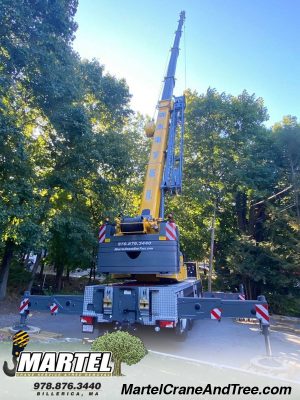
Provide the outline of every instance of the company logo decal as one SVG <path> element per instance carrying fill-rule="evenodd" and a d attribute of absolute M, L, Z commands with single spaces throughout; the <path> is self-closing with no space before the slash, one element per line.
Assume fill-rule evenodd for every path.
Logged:
<path fill-rule="evenodd" d="M 21 352 L 16 370 L 16 376 L 110 376 L 112 373 L 112 367 L 110 366 L 111 356 L 111 352 L 54 352 L 48 351 L 46 352 Z"/>

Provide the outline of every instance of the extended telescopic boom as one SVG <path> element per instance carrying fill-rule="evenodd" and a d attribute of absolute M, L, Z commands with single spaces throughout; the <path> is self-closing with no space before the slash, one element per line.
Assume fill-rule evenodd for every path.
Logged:
<path fill-rule="evenodd" d="M 183 148 L 184 114 L 185 102 L 184 97 L 178 97 L 173 99 L 173 91 L 175 84 L 175 75 L 177 60 L 179 52 L 179 45 L 182 32 L 182 28 L 185 18 L 185 12 L 181 11 L 177 28 L 166 75 L 164 81 L 162 96 L 158 106 L 159 111 L 157 118 L 145 181 L 142 198 L 140 212 L 144 219 L 160 218 L 164 218 L 164 195 L 166 191 L 173 192 L 180 192 L 182 181 Z"/>
<path fill-rule="evenodd" d="M 183 25 L 185 18 L 185 11 L 181 11 L 177 31 L 175 32 L 175 36 L 173 45 L 167 71 L 167 74 L 164 80 L 164 86 L 162 94 L 161 100 L 167 100 L 171 99 L 173 94 L 173 90 L 175 86 L 175 76 L 177 60 L 179 53 L 179 46 L 182 30 Z"/>

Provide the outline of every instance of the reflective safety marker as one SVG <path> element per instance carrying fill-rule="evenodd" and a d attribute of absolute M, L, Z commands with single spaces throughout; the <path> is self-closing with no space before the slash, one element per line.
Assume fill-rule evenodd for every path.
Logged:
<path fill-rule="evenodd" d="M 29 305 L 29 298 L 24 298 L 21 302 L 19 308 L 19 312 L 20 314 L 24 314 L 27 309 L 28 311 Z"/>
<path fill-rule="evenodd" d="M 176 228 L 176 224 L 173 222 L 167 222 L 166 227 L 166 239 L 169 240 L 176 240 L 177 238 Z"/>
<path fill-rule="evenodd" d="M 269 317 L 268 304 L 256 304 L 255 306 L 256 316 L 261 322 L 261 323 L 265 325 L 269 325 L 269 321 L 270 319 Z"/>
<path fill-rule="evenodd" d="M 215 308 L 211 310 L 211 319 L 220 320 L 221 318 L 221 309 L 219 308 Z"/>
<path fill-rule="evenodd" d="M 50 305 L 50 309 L 51 315 L 57 314 L 58 312 L 58 305 L 55 303 L 53 303 Z"/>
<path fill-rule="evenodd" d="M 239 294 L 239 300 L 245 300 L 245 295 L 243 294 Z"/>
<path fill-rule="evenodd" d="M 99 243 L 100 243 L 104 242 L 105 238 L 106 229 L 106 225 L 102 225 L 100 228 L 99 233 Z"/>

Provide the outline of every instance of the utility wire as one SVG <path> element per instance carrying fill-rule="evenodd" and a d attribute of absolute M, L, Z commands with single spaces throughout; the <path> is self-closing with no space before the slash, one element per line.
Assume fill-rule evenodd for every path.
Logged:
<path fill-rule="evenodd" d="M 291 204 L 293 205 L 290 205 L 287 207 L 283 209 L 278 211 L 280 213 L 286 211 L 286 210 L 291 208 L 297 205 L 295 204 Z"/>
<path fill-rule="evenodd" d="M 265 202 L 273 199 L 274 198 L 275 198 L 281 194 L 289 190 L 294 186 L 292 185 L 291 185 L 287 187 L 281 191 L 271 196 L 266 199 L 260 201 L 250 206 L 253 207 L 257 205 L 263 204 Z"/>

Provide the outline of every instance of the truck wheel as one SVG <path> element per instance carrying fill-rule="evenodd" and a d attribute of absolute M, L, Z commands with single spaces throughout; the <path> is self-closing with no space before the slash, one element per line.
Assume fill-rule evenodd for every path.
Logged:
<path fill-rule="evenodd" d="M 182 341 L 186 339 L 188 331 L 189 324 L 189 320 L 187 319 L 179 319 L 175 329 L 175 334 L 177 339 Z"/>

